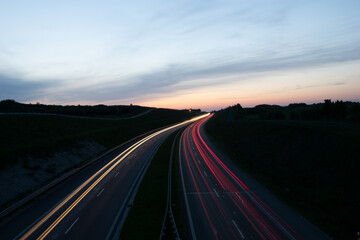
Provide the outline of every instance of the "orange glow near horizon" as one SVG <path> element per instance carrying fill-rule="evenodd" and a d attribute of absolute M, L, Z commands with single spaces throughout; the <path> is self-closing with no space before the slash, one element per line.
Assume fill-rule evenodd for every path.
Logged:
<path fill-rule="evenodd" d="M 245 93 L 243 97 L 239 97 L 236 91 L 232 91 L 230 88 L 225 91 L 226 98 L 221 94 L 209 94 L 201 92 L 190 94 L 181 94 L 171 97 L 160 98 L 153 100 L 139 103 L 139 105 L 152 106 L 162 108 L 185 109 L 189 108 L 206 110 L 208 111 L 221 109 L 239 103 L 244 107 L 252 107 L 261 104 L 268 104 L 287 105 L 291 103 L 298 103 L 303 102 L 309 104 L 322 102 L 326 99 L 350 101 L 359 101 L 358 89 L 360 89 L 360 84 L 358 84 L 358 88 L 350 88 L 345 85 L 332 85 L 318 89 L 315 87 L 312 89 L 296 89 L 284 91 L 264 93 L 260 91 L 256 92 L 253 88 L 244 89 Z"/>
<path fill-rule="evenodd" d="M 234 76 L 234 80 L 224 84 L 197 88 L 190 91 L 180 91 L 170 96 L 155 96 L 150 100 L 137 103 L 143 105 L 179 109 L 198 108 L 209 111 L 224 108 L 239 103 L 245 107 L 252 107 L 261 104 L 273 104 L 286 106 L 291 103 L 305 103 L 309 104 L 322 102 L 326 99 L 349 101 L 360 101 L 360 62 L 340 65 L 319 67 L 301 72 L 296 71 L 278 72 L 274 72 L 249 76 L 247 80 L 242 76 Z"/>
<path fill-rule="evenodd" d="M 244 107 L 252 107 L 261 104 L 273 104 L 286 106 L 291 103 L 305 103 L 309 104 L 322 102 L 326 99 L 349 101 L 360 101 L 360 61 L 359 61 L 330 66 L 324 66 L 307 69 L 302 71 L 292 70 L 277 72 L 276 71 L 243 75 L 237 75 L 207 79 L 195 79 L 191 81 L 183 82 L 172 87 L 175 89 L 184 89 L 165 93 L 155 93 L 150 95 L 146 95 L 141 99 L 112 100 L 99 102 L 88 101 L 59 103 L 49 102 L 44 99 L 38 100 L 42 103 L 50 104 L 91 105 L 103 104 L 110 105 L 128 105 L 131 103 L 136 105 L 161 108 L 182 109 L 201 109 L 207 111 L 218 110 L 239 103 Z M 183 86 L 191 85 L 192 81 L 206 83 L 190 88 L 186 88 Z M 222 82 L 222 84 L 212 84 L 215 82 Z"/>

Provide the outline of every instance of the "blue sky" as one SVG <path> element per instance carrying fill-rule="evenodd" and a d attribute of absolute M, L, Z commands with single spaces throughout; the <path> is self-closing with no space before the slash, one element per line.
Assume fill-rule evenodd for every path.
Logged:
<path fill-rule="evenodd" d="M 160 107 L 216 109 L 237 103 L 248 106 L 264 103 L 285 105 L 294 102 L 319 102 L 326 98 L 360 101 L 360 0 L 248 1 L 85 1 L 80 0 L 46 1 L 0 1 L 0 99 L 13 99 L 23 102 L 36 102 L 62 104 L 137 104 Z"/>

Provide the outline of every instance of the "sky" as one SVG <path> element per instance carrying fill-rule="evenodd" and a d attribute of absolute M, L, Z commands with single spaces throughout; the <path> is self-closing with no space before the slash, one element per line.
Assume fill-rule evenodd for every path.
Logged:
<path fill-rule="evenodd" d="M 215 110 L 239 103 L 246 107 L 262 104 L 273 104 L 286 105 L 297 102 L 313 103 L 321 102 L 325 99 L 352 101 L 360 101 L 360 0 L 255 0 L 251 1 L 235 0 L 173 0 L 143 1 L 97 0 L 30 0 L 0 0 L 0 99 L 13 99 L 23 103 L 68 104 L 108 104 L 123 105 L 132 104 L 179 109 L 188 108 L 200 108 L 204 110 Z"/>

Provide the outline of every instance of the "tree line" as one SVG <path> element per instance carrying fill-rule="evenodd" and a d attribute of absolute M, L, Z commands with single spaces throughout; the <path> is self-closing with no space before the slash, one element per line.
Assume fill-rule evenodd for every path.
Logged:
<path fill-rule="evenodd" d="M 271 105 L 264 104 L 256 106 L 252 108 L 244 108 L 239 104 L 237 104 L 227 108 L 230 112 L 232 119 L 247 119 L 270 120 L 313 120 L 336 121 L 360 121 L 360 103 L 339 100 L 333 101 L 327 99 L 322 103 L 309 104 L 301 103 L 292 103 L 287 106 Z"/>
<path fill-rule="evenodd" d="M 34 104 L 26 104 L 17 102 L 11 99 L 8 99 L 0 101 L 0 113 L 39 113 L 60 114 L 64 115 L 85 116 L 117 116 L 131 114 L 136 114 L 145 111 L 150 108 L 129 104 L 131 105 L 113 105 L 109 106 L 101 104 L 92 106 L 88 105 L 65 105 L 67 106 L 59 105 L 47 105 L 38 103 Z"/>

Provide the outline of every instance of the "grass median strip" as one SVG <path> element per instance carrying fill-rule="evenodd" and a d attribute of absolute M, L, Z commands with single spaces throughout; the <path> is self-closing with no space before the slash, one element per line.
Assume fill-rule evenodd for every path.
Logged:
<path fill-rule="evenodd" d="M 176 143 L 173 155 L 172 180 L 172 208 L 180 239 L 188 239 L 187 237 L 186 218 L 185 213 L 186 211 L 183 198 L 180 178 L 179 159 L 179 153 L 178 153 L 180 138 L 181 134 L 177 140 L 176 138 Z"/>
<path fill-rule="evenodd" d="M 153 158 L 136 195 L 133 208 L 130 211 L 120 235 L 120 239 L 158 239 L 159 237 L 166 208 L 167 194 L 167 182 L 169 163 L 169 158 L 173 141 L 176 135 L 176 131 L 168 137 L 160 147 L 154 158 Z"/>

